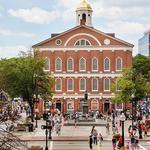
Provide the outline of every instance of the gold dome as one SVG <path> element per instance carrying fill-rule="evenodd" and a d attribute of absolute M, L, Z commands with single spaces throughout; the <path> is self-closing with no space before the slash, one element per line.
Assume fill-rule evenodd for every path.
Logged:
<path fill-rule="evenodd" d="M 92 9 L 91 5 L 86 1 L 88 0 L 82 0 L 82 1 L 78 7 L 77 10 L 92 10 Z"/>

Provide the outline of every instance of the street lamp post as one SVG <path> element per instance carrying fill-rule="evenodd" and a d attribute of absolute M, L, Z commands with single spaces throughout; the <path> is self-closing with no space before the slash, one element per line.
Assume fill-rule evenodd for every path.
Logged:
<path fill-rule="evenodd" d="M 133 125 L 134 117 L 133 108 L 135 95 L 133 94 L 131 95 L 132 101 L 132 128 L 133 130 Z"/>
<path fill-rule="evenodd" d="M 120 121 L 122 122 L 122 150 L 125 150 L 124 143 L 124 128 L 125 116 L 123 112 L 120 117 Z"/>
<path fill-rule="evenodd" d="M 50 120 L 49 123 L 49 139 L 52 139 L 51 133 L 52 127 L 52 120 Z M 52 103 L 53 102 L 49 101 L 50 113 L 51 116 L 51 111 Z"/>
<path fill-rule="evenodd" d="M 149 103 L 148 99 L 148 95 L 149 94 L 145 93 L 146 103 L 146 118 L 149 118 L 149 108 L 148 107 Z"/>
<path fill-rule="evenodd" d="M 41 128 L 44 129 L 45 129 L 46 141 L 46 143 L 45 150 L 48 150 L 48 129 L 50 131 L 49 134 L 49 139 L 52 139 L 51 135 L 51 131 L 52 127 L 50 123 L 52 122 L 48 123 L 49 121 L 48 122 L 49 114 L 47 112 L 43 114 L 43 119 L 46 121 L 46 125 L 42 125 Z"/>
<path fill-rule="evenodd" d="M 36 115 L 36 123 L 35 128 L 38 128 L 37 118 L 38 119 L 37 117 L 39 116 L 37 115 L 38 113 L 38 109 L 37 105 L 39 101 L 40 97 L 40 95 L 36 95 L 34 94 L 33 98 L 34 96 L 34 102 L 36 105 L 35 111 Z"/>

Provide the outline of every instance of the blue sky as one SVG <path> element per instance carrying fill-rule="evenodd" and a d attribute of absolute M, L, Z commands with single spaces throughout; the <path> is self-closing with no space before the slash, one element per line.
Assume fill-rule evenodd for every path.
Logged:
<path fill-rule="evenodd" d="M 20 51 L 26 51 L 31 49 L 31 46 L 37 43 L 50 37 L 51 33 L 57 33 L 62 32 L 76 25 L 76 16 L 75 11 L 81 0 L 0 0 L 0 58 L 7 58 L 14 57 L 18 55 Z M 116 36 L 131 43 L 135 45 L 133 53 L 134 55 L 137 54 L 138 44 L 138 39 L 142 37 L 144 31 L 150 28 L 150 0 L 93 0 L 89 0 L 92 6 L 93 10 L 93 24 L 94 28 L 98 29 L 104 32 L 115 32 Z"/>

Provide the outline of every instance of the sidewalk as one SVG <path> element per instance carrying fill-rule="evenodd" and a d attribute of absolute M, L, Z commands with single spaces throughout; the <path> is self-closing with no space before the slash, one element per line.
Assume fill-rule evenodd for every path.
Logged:
<path fill-rule="evenodd" d="M 57 141 L 87 141 L 89 137 L 92 127 L 93 126 L 77 126 L 76 128 L 73 126 L 62 126 L 61 133 L 61 134 L 62 135 L 58 136 L 55 131 L 52 131 L 52 140 Z M 43 130 L 41 129 L 41 125 L 45 124 L 45 121 L 41 120 L 38 120 L 38 128 L 36 128 L 34 132 L 18 132 L 14 134 L 18 136 L 18 137 L 25 141 L 44 141 L 45 139 L 45 130 Z M 112 125 L 110 121 L 110 134 L 108 135 L 106 134 L 106 130 L 105 126 L 97 126 L 95 127 L 97 130 L 99 134 L 100 132 L 103 136 L 105 141 L 106 139 L 108 141 L 112 140 Z M 128 131 L 128 127 L 130 123 L 131 125 L 131 121 L 125 121 L 125 130 L 124 134 L 125 136 L 125 140 L 129 140 Z M 150 141 L 150 137 L 147 137 L 141 140 L 142 141 Z M 119 133 L 122 133 L 121 128 L 120 126 L 119 129 Z M 34 123 L 35 125 L 35 122 Z"/>

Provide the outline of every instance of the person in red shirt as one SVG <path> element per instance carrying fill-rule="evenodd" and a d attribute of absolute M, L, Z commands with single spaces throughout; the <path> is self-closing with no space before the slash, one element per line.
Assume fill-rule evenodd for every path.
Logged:
<path fill-rule="evenodd" d="M 118 142 L 118 148 L 121 148 L 122 146 L 122 144 L 123 140 L 121 135 Z"/>

